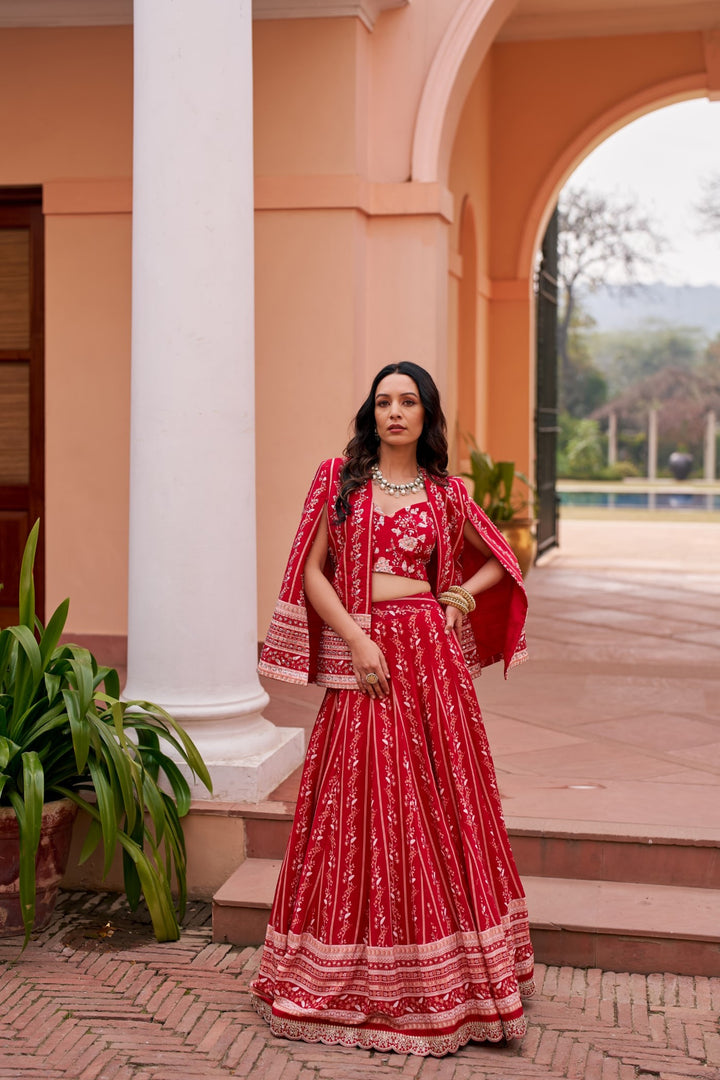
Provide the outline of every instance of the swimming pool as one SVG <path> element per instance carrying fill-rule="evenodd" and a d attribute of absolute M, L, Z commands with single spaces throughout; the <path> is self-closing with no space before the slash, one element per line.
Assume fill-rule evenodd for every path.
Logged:
<path fill-rule="evenodd" d="M 562 491 L 557 492 L 561 505 L 609 508 L 628 508 L 654 510 L 697 510 L 720 511 L 720 492 L 681 492 L 647 491 L 611 492 L 589 491 Z"/>

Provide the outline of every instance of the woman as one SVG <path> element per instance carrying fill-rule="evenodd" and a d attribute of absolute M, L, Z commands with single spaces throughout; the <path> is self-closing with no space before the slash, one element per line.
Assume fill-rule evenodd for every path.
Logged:
<path fill-rule="evenodd" d="M 482 666 L 503 658 L 506 669 L 524 658 L 525 595 L 516 560 L 501 535 L 469 497 L 461 480 L 447 477 L 446 427 L 436 386 L 424 369 L 405 361 L 382 368 L 359 412 L 345 458 L 322 462 L 310 489 L 261 658 L 260 673 L 291 682 L 315 681 L 328 687 L 309 744 L 291 836 L 279 879 L 259 972 L 252 985 L 256 1006 L 278 1036 L 425 1055 L 450 1053 L 471 1039 L 498 1041 L 523 1036 L 525 1025 L 520 998 L 533 992 L 533 961 L 525 899 L 508 843 L 490 754 L 472 681 Z"/>

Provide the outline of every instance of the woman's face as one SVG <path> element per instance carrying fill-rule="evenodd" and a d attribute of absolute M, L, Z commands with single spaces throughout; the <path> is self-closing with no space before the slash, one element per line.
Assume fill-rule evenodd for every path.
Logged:
<path fill-rule="evenodd" d="M 381 380 L 377 387 L 375 395 L 375 420 L 380 443 L 389 447 L 413 445 L 418 441 L 422 432 L 425 413 L 416 383 L 410 376 L 399 373 L 392 373 Z"/>

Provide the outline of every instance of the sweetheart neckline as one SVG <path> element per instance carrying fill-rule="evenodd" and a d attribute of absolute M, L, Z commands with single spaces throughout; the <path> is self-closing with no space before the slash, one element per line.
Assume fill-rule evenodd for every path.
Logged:
<path fill-rule="evenodd" d="M 429 500 L 423 500 L 423 501 L 402 506 L 399 507 L 393 514 L 389 514 L 382 510 L 377 504 L 373 502 L 373 512 L 377 511 L 379 514 L 392 520 L 403 510 L 411 510 L 416 507 L 421 507 L 429 505 Z"/>

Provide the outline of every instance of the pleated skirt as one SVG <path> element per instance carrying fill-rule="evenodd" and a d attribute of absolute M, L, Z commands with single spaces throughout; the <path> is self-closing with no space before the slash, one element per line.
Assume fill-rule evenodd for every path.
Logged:
<path fill-rule="evenodd" d="M 391 694 L 381 701 L 355 690 L 327 690 L 310 739 L 290 840 L 280 874 L 259 970 L 252 986 L 255 1006 L 277 1036 L 425 1055 L 444 1055 L 471 1041 L 519 1039 L 526 1031 L 521 999 L 533 993 L 533 957 L 525 898 L 509 845 L 490 752 L 472 680 L 454 635 L 444 632 L 444 611 L 433 597 L 423 596 L 375 604 L 370 632 L 389 662 Z"/>

